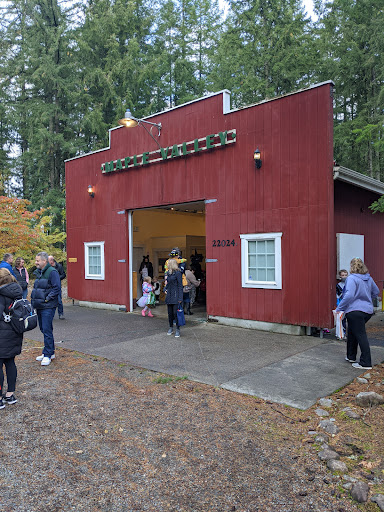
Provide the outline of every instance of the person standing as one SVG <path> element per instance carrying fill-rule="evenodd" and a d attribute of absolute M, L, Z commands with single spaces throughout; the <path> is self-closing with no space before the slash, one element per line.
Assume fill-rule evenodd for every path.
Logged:
<path fill-rule="evenodd" d="M 186 270 L 185 273 L 188 283 L 189 290 L 190 302 L 187 306 L 187 314 L 189 315 L 193 314 L 190 309 L 193 305 L 195 301 L 196 295 L 196 290 L 200 285 L 200 280 L 196 279 L 195 274 L 196 268 L 192 265 L 191 264 L 190 269 L 191 270 Z"/>
<path fill-rule="evenodd" d="M 57 309 L 58 311 L 59 319 L 63 320 L 65 319 L 64 315 L 62 298 L 62 294 L 61 281 L 65 279 L 66 275 L 62 264 L 56 261 L 52 255 L 48 255 L 48 261 L 50 265 L 58 271 L 60 279 L 60 293 L 58 299 L 58 305 Z"/>
<path fill-rule="evenodd" d="M 15 261 L 15 266 L 14 271 L 16 278 L 17 282 L 18 282 L 22 289 L 22 298 L 26 300 L 28 293 L 28 289 L 29 277 L 27 269 L 25 267 L 25 263 L 23 258 L 19 257 L 17 257 Z"/>
<path fill-rule="evenodd" d="M 153 291 L 153 287 L 151 283 L 151 276 L 146 276 L 148 277 L 144 277 L 144 281 L 142 287 L 143 296 L 137 301 L 137 303 L 139 307 L 143 307 L 142 314 L 145 318 L 147 312 L 149 317 L 153 317 L 153 315 L 149 307 L 148 302 L 150 298 Z"/>
<path fill-rule="evenodd" d="M 3 257 L 3 261 L 0 264 L 0 268 L 6 268 L 17 280 L 17 277 L 12 267 L 13 259 L 13 255 L 9 253 L 5 253 Z"/>
<path fill-rule="evenodd" d="M 31 301 L 32 305 L 37 311 L 39 325 L 40 329 L 44 336 L 44 347 L 42 355 L 37 357 L 36 360 L 41 362 L 41 366 L 48 366 L 55 357 L 55 349 L 53 333 L 53 319 L 58 303 L 58 298 L 60 291 L 60 279 L 59 274 L 56 269 L 49 264 L 48 259 L 48 254 L 45 252 L 41 252 L 36 255 L 35 264 L 37 268 L 35 272 L 37 276 L 34 285 L 31 296 Z"/>
<path fill-rule="evenodd" d="M 179 267 L 178 262 L 174 259 L 170 259 L 168 262 L 168 269 L 166 273 L 166 285 L 165 289 L 166 293 L 166 297 L 165 301 L 167 305 L 168 311 L 169 328 L 167 334 L 168 335 L 173 335 L 173 323 L 176 322 L 176 328 L 175 337 L 180 337 L 180 327 L 178 323 L 177 310 L 180 305 L 182 308 L 183 298 L 183 294 L 182 273 Z"/>
<path fill-rule="evenodd" d="M 352 364 L 353 368 L 364 369 L 371 369 L 372 367 L 370 347 L 366 332 L 365 325 L 371 317 L 373 313 L 373 299 L 379 295 L 379 290 L 369 273 L 368 269 L 364 263 L 360 258 L 352 258 L 350 265 L 350 273 L 345 282 L 345 286 L 341 300 L 336 309 L 345 313 L 348 323 L 347 346 L 347 355 L 345 359 Z M 357 350 L 358 345 L 361 351 L 360 362 L 356 362 Z"/>
<path fill-rule="evenodd" d="M 7 313 L 11 304 L 15 301 L 22 298 L 22 290 L 15 277 L 5 268 L 1 268 L 0 271 L 0 409 L 4 408 L 5 404 L 13 404 L 17 402 L 14 394 L 16 386 L 17 372 L 15 361 L 15 356 L 21 354 L 23 335 L 15 332 L 7 318 Z M 5 366 L 7 378 L 7 391 L 4 396 L 3 387 L 4 379 L 3 366 Z"/>

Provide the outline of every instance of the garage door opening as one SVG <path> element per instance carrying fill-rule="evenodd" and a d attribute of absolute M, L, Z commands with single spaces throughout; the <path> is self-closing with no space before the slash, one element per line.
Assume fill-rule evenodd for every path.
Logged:
<path fill-rule="evenodd" d="M 187 261 L 187 268 L 194 268 L 196 277 L 201 280 L 201 285 L 196 290 L 196 297 L 191 309 L 193 315 L 190 319 L 199 320 L 206 319 L 205 259 L 206 255 L 205 206 L 204 201 L 162 206 L 135 210 L 131 213 L 132 247 L 131 255 L 132 259 L 132 310 L 141 311 L 136 305 L 136 300 L 142 296 L 142 278 L 148 270 L 151 277 L 156 277 L 160 284 L 160 293 L 159 302 L 156 306 L 154 314 L 158 316 L 166 316 L 164 285 L 164 266 L 170 252 L 175 246 L 181 250 L 182 255 Z"/>

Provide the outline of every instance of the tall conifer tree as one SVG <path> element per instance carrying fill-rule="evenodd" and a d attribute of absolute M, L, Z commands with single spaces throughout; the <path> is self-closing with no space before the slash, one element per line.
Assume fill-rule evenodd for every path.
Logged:
<path fill-rule="evenodd" d="M 301 0 L 230 0 L 230 10 L 215 58 L 215 68 L 211 76 L 214 87 L 231 89 L 233 101 L 237 105 L 243 105 L 293 91 L 310 83 L 313 72 L 313 54 L 310 22 L 305 17 Z"/>
<path fill-rule="evenodd" d="M 383 105 L 384 101 L 384 12 L 382 0 L 333 0 L 333 2 L 316 2 L 317 11 L 319 16 L 317 44 L 321 58 L 319 69 L 319 80 L 332 79 L 335 83 L 335 124 L 334 135 L 336 160 L 340 164 L 379 179 L 384 179 L 384 135 L 383 131 L 384 119 Z"/>

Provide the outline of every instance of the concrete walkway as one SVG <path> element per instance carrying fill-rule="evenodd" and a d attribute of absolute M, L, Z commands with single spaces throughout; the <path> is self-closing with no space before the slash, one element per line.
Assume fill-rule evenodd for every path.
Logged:
<path fill-rule="evenodd" d="M 199 318 L 187 317 L 187 325 L 181 329 L 181 338 L 165 335 L 168 328 L 162 305 L 154 311 L 156 318 L 143 318 L 140 314 L 91 309 L 77 306 L 65 306 L 66 320 L 54 319 L 54 335 L 57 346 L 130 364 L 154 371 L 181 377 L 185 376 L 194 381 L 200 382 L 303 409 L 310 407 L 318 398 L 329 395 L 365 371 L 353 369 L 344 359 L 346 352 L 345 343 L 330 336 L 321 339 L 316 337 L 294 336 L 230 327 L 203 322 Z M 373 334 L 369 335 L 374 365 L 384 361 L 384 315 L 380 313 L 374 316 L 369 323 Z M 37 329 L 27 334 L 29 339 L 43 341 L 42 333 Z M 60 364 L 59 356 L 52 364 Z"/>

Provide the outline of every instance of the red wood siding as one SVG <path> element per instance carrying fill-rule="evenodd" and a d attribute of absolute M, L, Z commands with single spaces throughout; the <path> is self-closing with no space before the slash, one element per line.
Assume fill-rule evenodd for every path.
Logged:
<path fill-rule="evenodd" d="M 236 127 L 237 139 L 235 144 L 212 151 L 106 175 L 101 173 L 100 166 L 107 161 L 156 149 L 155 144 L 141 128 L 112 130 L 110 149 L 67 162 L 66 171 L 68 235 L 68 258 L 77 257 L 79 262 L 68 264 L 69 295 L 77 299 L 123 304 L 128 304 L 128 264 L 117 263 L 118 259 L 128 259 L 127 215 L 118 215 L 117 211 L 153 206 L 217 198 L 217 202 L 206 204 L 206 258 L 217 259 L 218 263 L 207 263 L 207 311 L 211 315 L 302 325 L 328 326 L 330 321 L 331 295 L 329 291 L 334 284 L 335 250 L 333 215 L 332 142 L 332 109 L 331 84 L 325 85 L 223 115 L 223 95 L 213 96 L 158 115 L 150 120 L 164 124 L 159 142 L 165 147 Z M 282 232 L 282 264 L 283 290 L 245 289 L 241 285 L 240 233 Z M 106 274 L 105 281 L 85 281 L 84 276 L 84 241 L 105 241 Z M 214 239 L 235 239 L 238 246 L 231 248 L 211 247 Z M 255 169 L 252 155 L 257 146 L 262 151 L 262 169 Z M 95 185 L 95 199 L 88 198 L 87 184 Z"/>
<path fill-rule="evenodd" d="M 384 280 L 384 214 L 379 213 L 373 214 L 368 207 L 381 196 L 374 193 L 340 181 L 335 181 L 335 233 L 347 233 L 364 235 L 364 253 L 365 262 L 373 278 L 376 282 L 381 290 L 383 284 L 379 282 Z"/>

